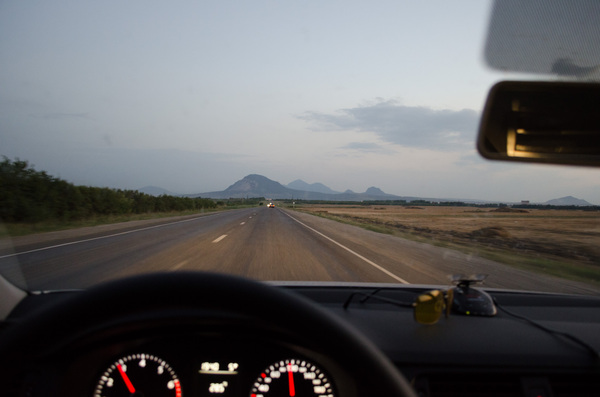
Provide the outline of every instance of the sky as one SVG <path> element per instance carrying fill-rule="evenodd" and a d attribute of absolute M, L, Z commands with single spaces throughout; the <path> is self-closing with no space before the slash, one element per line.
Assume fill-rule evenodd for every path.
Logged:
<path fill-rule="evenodd" d="M 248 174 L 260 174 L 286 185 L 299 178 L 309 183 L 320 182 L 335 190 L 363 192 L 372 185 L 395 195 L 515 202 L 525 200 L 540 202 L 569 195 L 600 205 L 600 172 L 596 169 L 489 162 L 480 158 L 474 149 L 479 120 L 489 87 L 499 81 L 521 76 L 489 69 L 483 59 L 488 20 L 492 5 L 491 1 L 239 1 L 114 1 L 88 2 L 58 1 L 0 2 L 0 155 L 29 161 L 35 168 L 80 185 L 135 189 L 151 185 L 184 194 L 223 190 Z"/>

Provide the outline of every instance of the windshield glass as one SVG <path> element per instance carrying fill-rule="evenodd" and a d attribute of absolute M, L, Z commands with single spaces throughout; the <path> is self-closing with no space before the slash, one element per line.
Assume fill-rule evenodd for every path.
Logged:
<path fill-rule="evenodd" d="M 600 191 L 598 169 L 492 162 L 482 159 L 474 149 L 479 121 L 489 88 L 500 80 L 575 78 L 546 67 L 544 76 L 490 69 L 484 59 L 501 68 L 503 58 L 485 51 L 492 1 L 272 2 L 99 2 L 55 1 L 51 2 L 3 2 L 0 6 L 0 143 L 1 167 L 0 216 L 3 222 L 0 269 L 5 277 L 28 290 L 82 288 L 111 279 L 147 272 L 193 270 L 224 272 L 262 280 L 430 284 L 445 285 L 452 274 L 487 274 L 487 287 L 571 293 L 596 294 L 600 291 Z M 575 50 L 566 62 L 591 79 L 598 70 L 581 63 Z"/>

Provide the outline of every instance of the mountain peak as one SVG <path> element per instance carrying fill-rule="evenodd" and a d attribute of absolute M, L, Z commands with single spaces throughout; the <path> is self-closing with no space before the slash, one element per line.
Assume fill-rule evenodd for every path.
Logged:
<path fill-rule="evenodd" d="M 564 197 L 547 201 L 545 204 L 551 205 L 564 206 L 589 206 L 593 205 L 585 200 L 576 198 L 572 196 L 566 196 Z"/>
<path fill-rule="evenodd" d="M 387 194 L 382 191 L 382 190 L 376 187 L 369 187 L 366 191 L 365 193 L 370 195 L 374 195 L 378 196 L 380 195 L 382 196 Z"/>
<path fill-rule="evenodd" d="M 288 185 L 299 183 L 298 184 L 308 185 L 308 183 L 307 183 L 301 179 L 298 179 L 294 180 L 295 181 L 289 183 Z"/>
<path fill-rule="evenodd" d="M 140 191 L 138 192 L 154 196 L 168 195 L 173 196 L 177 196 L 178 194 L 169 191 L 163 188 L 154 186 L 146 186 L 137 190 Z"/>
<path fill-rule="evenodd" d="M 268 195 L 271 193 L 279 193 L 284 191 L 287 189 L 279 183 L 261 175 L 255 174 L 250 174 L 227 188 L 224 192 L 231 194 L 231 197 L 236 197 L 236 195 L 245 194 L 259 195 L 261 196 Z"/>
<path fill-rule="evenodd" d="M 300 179 L 298 179 L 286 185 L 288 186 L 286 187 L 296 190 L 306 191 L 313 192 L 329 194 L 337 194 L 337 192 L 331 189 L 325 185 L 321 183 L 315 183 L 309 184 L 304 181 Z"/>
<path fill-rule="evenodd" d="M 304 181 L 300 179 L 297 179 L 287 184 L 287 187 L 294 189 L 301 190 L 305 190 L 310 187 L 310 184 L 309 184 Z"/>
<path fill-rule="evenodd" d="M 308 184 L 302 180 L 298 179 L 285 186 L 264 176 L 256 174 L 249 174 L 226 189 L 222 191 L 200 193 L 196 195 L 189 195 L 192 197 L 204 197 L 218 199 L 257 197 L 263 197 L 267 199 L 278 200 L 320 200 L 343 201 L 386 200 L 402 200 L 409 201 L 422 198 L 414 197 L 404 197 L 387 194 L 377 187 L 371 187 L 364 193 L 356 193 L 349 189 L 342 193 L 333 191 L 323 184 L 318 183 Z"/>

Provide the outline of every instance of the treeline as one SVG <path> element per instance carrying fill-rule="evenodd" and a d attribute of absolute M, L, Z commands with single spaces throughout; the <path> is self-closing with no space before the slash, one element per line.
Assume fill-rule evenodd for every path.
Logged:
<path fill-rule="evenodd" d="M 231 198 L 223 200 L 216 201 L 217 206 L 235 207 L 244 206 L 261 206 L 266 199 L 263 197 L 251 197 L 247 198 Z"/>
<path fill-rule="evenodd" d="M 567 205 L 561 205 L 539 204 L 516 204 L 511 206 L 512 208 L 525 209 L 537 209 L 560 210 L 570 210 L 591 211 L 600 211 L 600 206 L 594 205 L 585 206 Z"/>
<path fill-rule="evenodd" d="M 460 207 L 495 208 L 499 208 L 532 209 L 578 210 L 587 211 L 600 211 L 600 206 L 595 205 L 587 206 L 564 205 L 532 204 L 513 204 L 511 205 L 503 203 L 469 203 L 458 201 L 447 201 L 439 202 L 424 200 L 376 200 L 354 201 L 338 201 L 316 200 L 299 200 L 283 200 L 284 203 L 289 204 L 293 202 L 297 204 L 317 204 L 367 206 L 371 206 L 375 205 L 384 206 L 388 205 L 393 206 L 437 206 Z"/>
<path fill-rule="evenodd" d="M 150 213 L 208 209 L 216 207 L 216 203 L 211 199 L 180 197 L 164 195 L 156 197 L 138 191 L 82 186 L 76 186 L 64 180 L 50 176 L 44 171 L 37 171 L 31 167 L 27 161 L 16 160 L 12 161 L 5 156 L 0 163 L 0 219 L 5 222 L 37 222 L 49 220 L 66 221 L 78 220 L 97 216 Z"/>
<path fill-rule="evenodd" d="M 459 201 L 452 201 L 436 202 L 425 200 L 374 200 L 352 201 L 342 201 L 320 200 L 306 200 L 298 199 L 296 200 L 280 200 L 287 204 L 292 204 L 293 201 L 297 204 L 319 204 L 342 205 L 369 206 L 375 205 L 386 206 L 386 205 L 393 206 L 445 206 L 484 207 L 495 208 L 501 206 L 505 206 L 505 204 L 492 203 L 480 204 L 467 203 Z"/>

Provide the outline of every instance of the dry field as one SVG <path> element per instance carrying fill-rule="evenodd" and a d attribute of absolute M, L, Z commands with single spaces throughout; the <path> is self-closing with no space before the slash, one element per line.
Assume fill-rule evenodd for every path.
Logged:
<path fill-rule="evenodd" d="M 452 247 L 502 261 L 506 263 L 514 264 L 516 258 L 523 258 L 520 262 L 529 267 L 557 267 L 555 272 L 562 276 L 565 271 L 580 274 L 579 278 L 596 279 L 600 283 L 600 211 L 530 209 L 524 210 L 506 208 L 502 209 L 470 207 L 402 206 L 363 206 L 321 205 L 301 208 L 304 211 L 338 220 L 355 224 L 375 230 L 434 244 Z"/>

